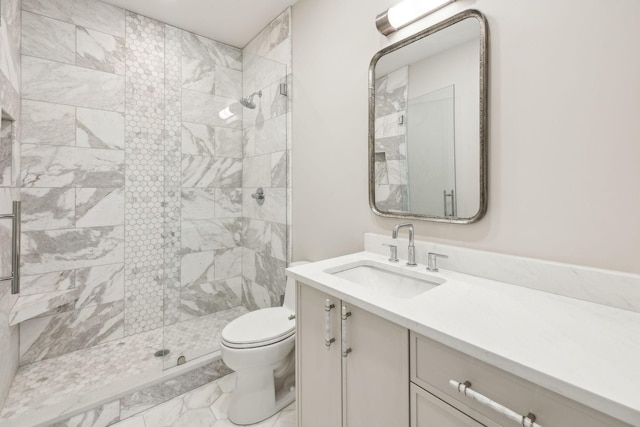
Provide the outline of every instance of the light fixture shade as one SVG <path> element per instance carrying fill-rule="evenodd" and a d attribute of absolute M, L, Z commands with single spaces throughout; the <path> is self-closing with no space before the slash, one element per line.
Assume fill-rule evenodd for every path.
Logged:
<path fill-rule="evenodd" d="M 376 18 L 376 25 L 378 29 L 383 35 L 387 36 L 400 29 L 443 7 L 455 1 L 456 0 L 404 0 L 378 15 Z"/>

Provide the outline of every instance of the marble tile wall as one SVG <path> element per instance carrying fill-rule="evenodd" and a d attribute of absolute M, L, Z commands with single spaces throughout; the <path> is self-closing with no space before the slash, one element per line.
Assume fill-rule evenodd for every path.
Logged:
<path fill-rule="evenodd" d="M 44 316 L 22 322 L 20 328 L 20 351 L 21 365 L 124 337 L 125 331 L 124 313 L 125 205 L 125 60 L 124 55 L 125 11 L 93 0 L 24 0 L 22 4 L 22 89 L 21 140 L 22 256 L 22 294 L 27 295 L 77 288 L 80 296 L 78 300 Z"/>
<path fill-rule="evenodd" d="M 241 301 L 242 281 L 241 277 L 242 255 L 242 176 L 243 172 L 242 127 L 243 110 L 238 101 L 242 96 L 242 50 L 181 30 L 182 113 L 181 142 L 182 181 L 181 186 L 181 291 L 180 320 L 184 321 L 239 306 Z"/>
<path fill-rule="evenodd" d="M 381 211 L 409 211 L 407 152 L 405 133 L 406 107 L 407 99 L 408 67 L 403 67 L 377 79 L 376 84 L 376 110 L 375 149 L 376 153 L 375 168 L 376 196 L 376 204 Z"/>
<path fill-rule="evenodd" d="M 19 134 L 20 128 L 20 110 L 21 72 L 20 49 L 21 17 L 21 0 L 2 0 L 0 4 L 0 107 L 2 119 L 0 127 L 0 213 L 12 214 L 12 200 L 19 200 L 20 146 Z M 0 368 L 0 410 L 3 408 L 9 389 L 17 371 L 19 362 L 19 327 L 9 325 L 10 312 L 17 299 L 17 295 L 11 295 L 11 281 L 2 281 L 0 287 Z M 11 244 L 12 224 L 11 219 L 1 219 L 0 224 L 0 276 L 7 276 L 11 274 Z"/>
<path fill-rule="evenodd" d="M 291 158 L 290 123 L 291 100 L 290 96 L 291 56 L 291 10 L 287 9 L 256 36 L 243 50 L 243 95 L 247 96 L 259 90 L 263 96 L 254 98 L 256 109 L 244 109 L 243 124 L 243 142 L 242 211 L 243 215 L 242 302 L 249 309 L 254 309 L 280 305 L 286 281 L 284 273 L 290 252 L 288 248 L 291 226 L 288 209 L 290 205 L 291 183 L 288 179 L 288 170 Z M 251 195 L 259 187 L 264 188 L 265 196 L 264 205 L 258 205 Z M 281 94 L 280 84 L 285 85 L 286 95 Z"/>

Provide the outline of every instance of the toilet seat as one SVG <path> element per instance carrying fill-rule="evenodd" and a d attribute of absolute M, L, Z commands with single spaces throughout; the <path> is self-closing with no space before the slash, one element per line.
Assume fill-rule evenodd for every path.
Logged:
<path fill-rule="evenodd" d="M 222 331 L 222 341 L 224 345 L 233 348 L 253 348 L 260 347 L 276 343 L 285 339 L 291 336 L 295 333 L 295 320 L 288 318 L 295 313 L 282 307 L 275 307 L 262 309 L 247 313 L 230 322 Z"/>

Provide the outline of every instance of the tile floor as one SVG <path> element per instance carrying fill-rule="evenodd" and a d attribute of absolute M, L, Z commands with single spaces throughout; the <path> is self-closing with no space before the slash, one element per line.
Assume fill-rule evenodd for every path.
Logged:
<path fill-rule="evenodd" d="M 116 382 L 144 372 L 157 371 L 175 366 L 177 357 L 184 354 L 188 361 L 219 349 L 220 335 L 223 327 L 231 320 L 246 312 L 245 307 L 237 307 L 232 309 L 197 318 L 166 327 L 108 342 L 96 346 L 29 364 L 20 367 L 13 382 L 0 416 L 0 421 L 10 419 L 30 411 L 59 403 L 80 394 L 100 390 L 104 385 Z M 155 358 L 154 353 L 161 348 L 169 348 L 172 353 L 162 358 Z"/>
<path fill-rule="evenodd" d="M 112 425 L 112 427 L 231 427 L 235 425 L 228 420 L 227 416 L 230 394 L 235 384 L 235 374 L 231 374 L 145 411 L 137 415 Z M 255 427 L 297 427 L 297 415 L 295 402 L 268 419 L 253 425 Z"/>

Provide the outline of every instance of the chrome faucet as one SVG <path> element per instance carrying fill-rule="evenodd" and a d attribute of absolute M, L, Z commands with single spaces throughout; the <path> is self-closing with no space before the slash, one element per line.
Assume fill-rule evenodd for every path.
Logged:
<path fill-rule="evenodd" d="M 395 239 L 398 237 L 398 232 L 400 228 L 408 227 L 409 231 L 408 259 L 406 265 L 411 266 L 416 266 L 415 256 L 414 235 L 414 229 L 412 223 L 404 223 L 402 224 L 398 224 L 394 226 L 392 234 L 392 238 Z"/>

